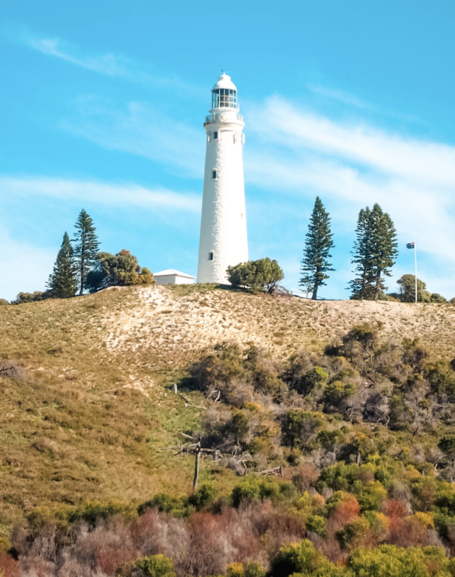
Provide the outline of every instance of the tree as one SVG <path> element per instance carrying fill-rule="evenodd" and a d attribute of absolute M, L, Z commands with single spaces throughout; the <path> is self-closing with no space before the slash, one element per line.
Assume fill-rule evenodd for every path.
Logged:
<path fill-rule="evenodd" d="M 434 303 L 446 303 L 448 302 L 446 298 L 441 295 L 437 293 L 432 293 L 430 299 L 431 302 Z"/>
<path fill-rule="evenodd" d="M 383 281 L 383 276 L 391 276 L 391 267 L 395 264 L 398 253 L 397 247 L 396 232 L 394 225 L 389 215 L 383 212 L 379 205 L 375 204 L 371 212 L 372 227 L 371 228 L 372 237 L 371 248 L 371 273 L 373 278 L 374 294 L 374 300 L 378 300 L 379 296 L 386 288 Z"/>
<path fill-rule="evenodd" d="M 365 209 L 361 209 L 359 213 L 356 230 L 356 239 L 354 242 L 354 247 L 352 263 L 356 265 L 355 271 L 359 275 L 353 280 L 349 282 L 352 293 L 352 298 L 361 299 L 367 298 L 367 291 L 372 282 L 371 257 L 371 243 L 372 239 L 371 228 L 371 211 L 367 206 Z"/>
<path fill-rule="evenodd" d="M 400 292 L 399 297 L 402 302 L 415 302 L 415 275 L 409 274 L 404 274 L 397 282 L 400 288 Z M 426 289 L 426 283 L 418 278 L 417 280 L 417 298 L 418 302 L 430 302 L 430 293 Z"/>
<path fill-rule="evenodd" d="M 142 558 L 136 561 L 135 567 L 139 570 L 140 577 L 177 577 L 174 569 L 174 565 L 171 559 L 162 554 L 158 554 Z"/>
<path fill-rule="evenodd" d="M 284 278 L 284 273 L 276 261 L 269 258 L 265 258 L 254 261 L 249 261 L 246 263 L 241 263 L 235 266 L 229 266 L 227 270 L 228 279 L 232 286 L 237 287 L 246 287 L 253 291 L 266 291 L 272 294 L 275 289 L 278 282 Z"/>
<path fill-rule="evenodd" d="M 127 250 L 123 249 L 115 255 L 105 252 L 99 253 L 97 256 L 95 267 L 87 276 L 86 286 L 91 292 L 95 292 L 109 286 L 118 286 L 149 285 L 155 283 L 155 279 L 149 269 L 145 268 L 141 268 L 136 257 Z"/>
<path fill-rule="evenodd" d="M 331 264 L 328 259 L 331 258 L 330 251 L 334 246 L 332 238 L 333 236 L 330 226 L 330 217 L 328 213 L 325 209 L 319 197 L 316 197 L 315 204 L 306 236 L 305 246 L 301 269 L 302 277 L 299 284 L 307 291 L 312 293 L 312 298 L 316 300 L 319 287 L 326 284 L 324 281 L 330 277 L 325 273 L 336 270 L 331 268 Z"/>
<path fill-rule="evenodd" d="M 11 304 L 16 305 L 21 304 L 25 304 L 44 300 L 50 297 L 49 291 L 42 292 L 40 291 L 36 291 L 32 293 L 27 293 L 21 292 L 17 294 L 16 300 L 12 301 L 11 300 Z"/>
<path fill-rule="evenodd" d="M 350 283 L 350 287 L 353 292 L 351 298 L 360 299 L 378 300 L 380 298 L 386 298 L 384 292 L 386 288 L 383 280 L 383 276 L 391 276 L 391 268 L 395 263 L 398 252 L 397 248 L 396 231 L 389 215 L 383 212 L 379 204 L 374 204 L 372 211 L 368 207 L 360 211 L 357 225 L 352 264 L 357 264 L 356 269 L 358 276 Z"/>
<path fill-rule="evenodd" d="M 99 243 L 92 220 L 86 211 L 82 209 L 75 225 L 76 231 L 72 241 L 74 244 L 74 254 L 77 266 L 77 270 L 79 286 L 79 294 L 82 295 L 86 285 L 87 276 L 95 263 L 99 248 Z"/>
<path fill-rule="evenodd" d="M 49 277 L 47 284 L 50 293 L 53 298 L 69 298 L 75 296 L 77 289 L 77 280 L 76 276 L 77 272 L 76 265 L 74 259 L 74 252 L 67 233 L 64 233 L 63 241 L 55 262 L 53 271 Z"/>

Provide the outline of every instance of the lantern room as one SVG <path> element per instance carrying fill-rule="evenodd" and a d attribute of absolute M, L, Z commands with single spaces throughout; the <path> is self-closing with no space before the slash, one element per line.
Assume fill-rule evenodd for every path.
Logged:
<path fill-rule="evenodd" d="M 229 108 L 238 109 L 237 98 L 237 90 L 231 79 L 223 70 L 217 82 L 212 89 L 212 109 Z"/>

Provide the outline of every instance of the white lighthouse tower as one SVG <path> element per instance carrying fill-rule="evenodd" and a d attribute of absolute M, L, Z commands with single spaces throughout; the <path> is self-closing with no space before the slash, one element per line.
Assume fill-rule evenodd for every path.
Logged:
<path fill-rule="evenodd" d="M 218 283 L 227 284 L 226 268 L 248 260 L 248 252 L 242 152 L 244 142 L 243 127 L 243 119 L 239 112 L 237 101 L 237 90 L 230 77 L 223 72 L 212 90 L 212 107 L 204 125 L 207 136 L 206 154 L 197 280 L 198 283 Z"/>

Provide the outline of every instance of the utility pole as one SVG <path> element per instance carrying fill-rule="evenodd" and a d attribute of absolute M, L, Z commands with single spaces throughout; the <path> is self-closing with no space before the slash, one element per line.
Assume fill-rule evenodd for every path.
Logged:
<path fill-rule="evenodd" d="M 199 470 L 199 460 L 201 451 L 201 447 L 199 442 L 198 444 L 195 451 L 195 467 L 193 483 L 193 493 L 196 493 L 197 489 Z"/>
<path fill-rule="evenodd" d="M 415 261 L 415 303 L 419 302 L 418 301 L 417 294 L 417 252 L 416 243 L 414 242 Z"/>

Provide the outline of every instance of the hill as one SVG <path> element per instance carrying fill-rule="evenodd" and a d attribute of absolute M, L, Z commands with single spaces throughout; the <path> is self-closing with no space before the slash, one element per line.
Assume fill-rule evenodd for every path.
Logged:
<path fill-rule="evenodd" d="M 382 338 L 418 338 L 437 355 L 450 359 L 455 357 L 455 307 L 451 305 L 383 303 L 344 301 L 308 301 L 295 298 L 275 298 L 223 289 L 208 285 L 113 289 L 68 300 L 49 300 L 25 305 L 0 307 L 0 358 L 11 377 L 17 369 L 19 378 L 1 378 L 1 408 L 0 522 L 3 535 L 7 534 L 12 523 L 37 506 L 58 503 L 78 504 L 88 499 L 117 499 L 138 503 L 164 489 L 172 493 L 187 492 L 191 487 L 193 459 L 159 450 L 179 442 L 180 431 L 198 429 L 205 400 L 202 393 L 184 389 L 189 365 L 219 342 L 253 343 L 270 351 L 276 359 L 285 360 L 301 348 L 317 352 L 356 325 L 367 323 L 380 328 Z M 227 492 L 235 483 L 234 472 L 204 463 L 202 480 L 216 477 Z M 189 405 L 171 390 L 175 381 L 190 401 Z"/>

